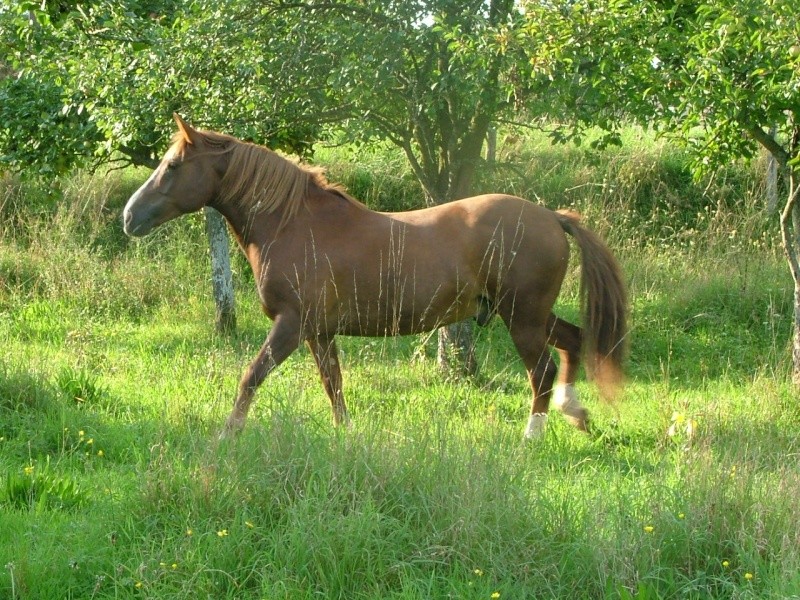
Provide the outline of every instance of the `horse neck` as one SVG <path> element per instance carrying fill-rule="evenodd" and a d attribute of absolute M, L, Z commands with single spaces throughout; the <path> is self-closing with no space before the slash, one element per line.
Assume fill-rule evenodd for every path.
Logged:
<path fill-rule="evenodd" d="M 235 202 L 222 203 L 217 201 L 213 201 L 208 205 L 215 209 L 224 216 L 233 232 L 241 248 L 245 249 L 250 244 L 263 242 L 264 239 L 271 239 L 277 234 L 282 220 L 282 211 L 278 210 L 268 213 L 239 205 Z"/>
<path fill-rule="evenodd" d="M 223 203 L 216 201 L 209 204 L 223 214 L 234 232 L 240 245 L 244 250 L 250 244 L 262 245 L 275 239 L 284 228 L 291 228 L 298 220 L 302 221 L 301 228 L 306 229 L 312 226 L 314 222 L 319 220 L 329 226 L 333 224 L 332 219 L 347 221 L 354 218 L 356 213 L 363 211 L 371 212 L 366 206 L 346 198 L 337 192 L 319 187 L 316 183 L 310 181 L 306 203 L 299 212 L 287 221 L 283 209 L 279 207 L 270 212 L 254 210 L 234 201 Z"/>

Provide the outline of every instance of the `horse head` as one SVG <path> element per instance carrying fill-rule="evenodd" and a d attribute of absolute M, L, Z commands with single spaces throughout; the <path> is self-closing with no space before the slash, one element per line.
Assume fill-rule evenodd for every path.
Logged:
<path fill-rule="evenodd" d="M 144 236 L 163 223 L 184 214 L 197 211 L 212 201 L 218 192 L 224 172 L 224 166 L 219 158 L 223 153 L 217 143 L 211 144 L 204 135 L 187 124 L 178 114 L 173 114 L 178 129 L 171 146 L 162 159 L 159 165 L 149 178 L 131 197 L 124 208 L 123 219 L 125 233 L 131 236 Z"/>

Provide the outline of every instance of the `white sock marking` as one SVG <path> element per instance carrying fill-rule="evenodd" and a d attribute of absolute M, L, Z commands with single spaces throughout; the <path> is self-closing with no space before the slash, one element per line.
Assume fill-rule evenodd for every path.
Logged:
<path fill-rule="evenodd" d="M 524 433 L 524 437 L 527 439 L 537 438 L 542 436 L 545 430 L 547 418 L 547 413 L 535 413 L 530 415 L 527 426 Z"/>

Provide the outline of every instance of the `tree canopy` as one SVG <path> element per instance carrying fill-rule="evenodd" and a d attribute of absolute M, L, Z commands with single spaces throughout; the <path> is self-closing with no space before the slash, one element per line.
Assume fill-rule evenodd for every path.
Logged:
<path fill-rule="evenodd" d="M 173 0 L 78 1 L 0 3 L 0 144 L 4 164 L 61 170 L 86 157 L 105 161 L 118 151 L 135 163 L 150 162 L 170 129 L 172 111 L 183 112 L 205 126 L 301 153 L 332 123 L 357 140 L 387 138 L 403 148 L 430 196 L 442 200 L 458 194 L 459 158 L 481 143 L 489 120 L 523 120 L 546 114 L 565 125 L 556 138 L 579 138 L 584 126 L 599 126 L 610 132 L 609 142 L 622 121 L 636 120 L 682 138 L 696 149 L 700 164 L 709 165 L 752 154 L 759 143 L 788 164 L 795 158 L 788 144 L 797 118 L 800 71 L 800 10 L 792 0 L 698 2 L 602 0 L 563 0 L 548 3 L 474 0 L 337 0 L 332 2 L 273 0 L 257 5 L 241 0 L 179 2 Z"/>
<path fill-rule="evenodd" d="M 584 126 L 600 126 L 611 132 L 626 122 L 637 121 L 688 145 L 694 152 L 699 170 L 753 155 L 759 145 L 769 149 L 785 166 L 797 159 L 797 149 L 791 149 L 791 138 L 800 113 L 800 6 L 790 0 L 723 0 L 714 2 L 657 0 L 636 3 L 625 0 L 567 0 L 554 3 L 525 2 L 528 44 L 541 50 L 535 58 L 535 72 L 552 78 L 566 120 L 571 121 L 571 132 L 579 136 Z M 776 134 L 767 139 L 770 128 L 776 128 Z"/>
<path fill-rule="evenodd" d="M 247 18 L 230 19 L 227 2 L 103 1 L 94 2 L 24 3 L 4 6 L 0 12 L 3 54 L 0 58 L 4 72 L 0 84 L 0 157 L 12 167 L 52 172 L 88 162 L 102 163 L 120 157 L 134 164 L 153 164 L 171 134 L 173 111 L 191 115 L 206 126 L 301 154 L 318 134 L 325 106 L 323 88 L 315 94 L 307 83 L 331 67 L 312 60 L 314 50 L 284 22 L 263 18 L 257 8 Z M 258 23 L 258 38 L 253 36 L 254 21 Z"/>

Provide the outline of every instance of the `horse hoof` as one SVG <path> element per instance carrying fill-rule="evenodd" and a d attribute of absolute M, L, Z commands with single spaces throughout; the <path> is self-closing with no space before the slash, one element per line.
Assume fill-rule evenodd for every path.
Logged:
<path fill-rule="evenodd" d="M 585 409 L 580 409 L 580 415 L 576 414 L 565 414 L 564 417 L 568 423 L 569 423 L 579 430 L 585 433 L 589 433 L 589 420 L 588 411 Z"/>
<path fill-rule="evenodd" d="M 567 421 L 581 431 L 588 432 L 588 410 L 579 402 L 576 390 L 571 384 L 558 384 L 553 391 L 553 402 L 557 408 L 561 411 Z"/>
<path fill-rule="evenodd" d="M 545 433 L 547 418 L 547 413 L 535 413 L 530 415 L 528 423 L 524 433 L 524 439 L 535 439 L 539 438 Z"/>
<path fill-rule="evenodd" d="M 219 442 L 234 439 L 240 434 L 243 429 L 244 424 L 228 419 L 218 437 Z"/>
<path fill-rule="evenodd" d="M 338 419 L 334 418 L 334 422 L 333 424 L 335 429 L 339 429 L 347 431 L 351 431 L 353 429 L 353 425 L 349 415 L 346 414 Z"/>

